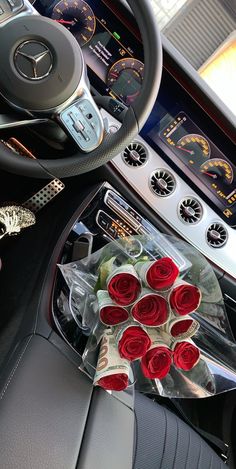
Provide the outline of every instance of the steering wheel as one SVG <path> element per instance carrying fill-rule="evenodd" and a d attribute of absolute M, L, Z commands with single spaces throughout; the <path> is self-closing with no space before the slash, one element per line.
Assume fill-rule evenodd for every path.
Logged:
<path fill-rule="evenodd" d="M 127 0 L 139 27 L 143 41 L 145 69 L 144 80 L 140 94 L 126 112 L 122 125 L 116 133 L 111 134 L 104 129 L 104 123 L 98 107 L 91 94 L 85 64 L 80 46 L 71 33 L 61 25 L 52 20 L 39 15 L 27 0 L 10 0 L 16 6 L 7 18 L 0 16 L 0 44 L 4 45 L 0 52 L 0 94 L 14 111 L 21 124 L 28 125 L 34 123 L 55 121 L 77 145 L 78 151 L 72 156 L 55 159 L 50 159 L 50 155 L 45 159 L 34 160 L 17 156 L 4 145 L 0 144 L 0 168 L 16 174 L 39 178 L 61 178 L 70 177 L 85 173 L 102 166 L 122 151 L 139 132 L 146 121 L 155 102 L 160 85 L 162 70 L 162 53 L 161 38 L 148 0 Z M 9 121 L 5 127 L 10 127 Z M 0 128 L 5 128 L 3 123 Z"/>

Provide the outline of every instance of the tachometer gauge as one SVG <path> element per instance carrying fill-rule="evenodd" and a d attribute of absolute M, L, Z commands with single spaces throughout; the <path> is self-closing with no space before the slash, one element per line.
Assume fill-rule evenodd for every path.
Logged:
<path fill-rule="evenodd" d="M 187 154 L 191 156 L 194 156 L 197 150 L 201 149 L 202 156 L 209 158 L 211 153 L 211 151 L 209 143 L 206 138 L 200 135 L 196 134 L 188 134 L 184 136 L 176 143 L 176 148 Z"/>
<path fill-rule="evenodd" d="M 124 58 L 115 63 L 110 69 L 108 73 L 107 80 L 107 84 L 110 88 L 124 103 L 128 105 L 132 103 L 140 93 L 141 88 L 144 76 L 144 64 L 140 61 L 136 59 L 132 58 Z"/>
<path fill-rule="evenodd" d="M 94 34 L 96 26 L 96 19 L 92 9 L 84 0 L 60 0 L 54 7 L 52 13 L 51 18 L 66 27 L 73 35 L 77 40 L 82 48 L 83 46 L 91 40 Z"/>
<path fill-rule="evenodd" d="M 232 168 L 230 164 L 226 161 L 218 158 L 213 158 L 215 159 L 210 159 L 201 165 L 200 170 L 201 173 L 214 182 L 214 181 L 219 182 L 220 181 L 228 184 L 232 184 L 234 177 L 233 169 Z"/>

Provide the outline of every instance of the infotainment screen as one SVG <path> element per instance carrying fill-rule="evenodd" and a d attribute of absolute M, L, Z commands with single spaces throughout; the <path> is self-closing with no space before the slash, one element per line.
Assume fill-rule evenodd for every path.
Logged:
<path fill-rule="evenodd" d="M 210 139 L 204 133 L 184 111 L 180 111 L 173 117 L 168 114 L 155 126 L 149 132 L 149 138 L 154 142 L 164 149 L 167 154 L 198 187 L 202 190 L 220 211 L 222 215 L 225 219 L 229 220 L 232 225 L 236 225 L 236 168 Z"/>
<path fill-rule="evenodd" d="M 88 67 L 88 71 L 91 82 L 99 92 L 105 95 L 109 94 L 114 97 L 118 98 L 128 106 L 133 102 L 140 92 L 144 75 L 143 52 L 141 44 L 133 35 L 119 20 L 105 4 L 102 0 L 61 0 L 57 1 L 47 0 L 36 0 L 34 6 L 41 14 L 50 18 L 67 28 L 74 36 L 82 48 L 83 54 Z"/>

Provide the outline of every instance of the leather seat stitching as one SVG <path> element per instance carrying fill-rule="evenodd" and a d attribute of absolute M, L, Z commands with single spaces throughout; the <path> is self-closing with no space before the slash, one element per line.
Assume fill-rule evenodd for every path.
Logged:
<path fill-rule="evenodd" d="M 165 428 L 164 439 L 162 452 L 162 456 L 160 464 L 160 469 L 162 468 L 163 461 L 165 454 L 166 448 L 167 432 L 167 418 L 165 409 L 163 409 L 165 420 Z"/>
<path fill-rule="evenodd" d="M 31 335 L 28 339 L 26 344 L 20 356 L 17 361 L 17 362 L 11 373 L 5 386 L 1 394 L 0 399 L 1 400 L 2 400 L 11 382 L 18 367 L 25 353 L 30 341 L 32 337 Z"/>
<path fill-rule="evenodd" d="M 190 448 L 191 444 L 191 433 L 189 430 L 188 434 L 188 438 L 189 436 L 188 441 L 188 445 L 187 454 L 186 458 L 185 469 L 187 469 L 187 465 L 189 457 Z"/>

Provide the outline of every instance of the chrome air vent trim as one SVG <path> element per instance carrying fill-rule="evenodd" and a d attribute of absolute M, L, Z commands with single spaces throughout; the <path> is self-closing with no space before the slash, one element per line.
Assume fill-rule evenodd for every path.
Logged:
<path fill-rule="evenodd" d="M 143 166 L 146 162 L 148 158 L 148 152 L 144 145 L 138 141 L 133 141 L 124 151 L 122 157 L 124 161 L 127 165 L 131 167 L 136 168 Z"/>
<path fill-rule="evenodd" d="M 176 187 L 176 182 L 174 177 L 171 172 L 170 172 L 165 169 L 157 169 L 156 171 L 152 173 L 150 180 L 150 187 L 151 189 L 157 196 L 162 197 L 167 197 L 173 193 Z"/>
<path fill-rule="evenodd" d="M 208 229 L 206 234 L 207 240 L 208 245 L 209 245 L 214 248 L 219 248 L 223 247 L 226 243 L 228 239 L 228 233 L 225 227 L 222 223 L 218 222 L 214 222 L 216 223 L 211 224 Z"/>
<path fill-rule="evenodd" d="M 187 224 L 192 225 L 199 223 L 203 215 L 203 209 L 201 203 L 196 199 L 192 197 L 186 197 L 179 203 L 178 210 L 178 214 L 181 221 Z"/>

